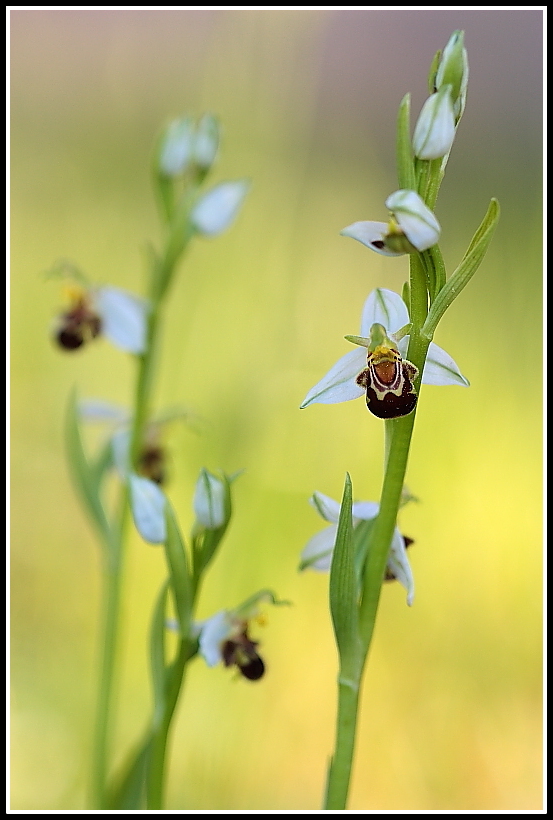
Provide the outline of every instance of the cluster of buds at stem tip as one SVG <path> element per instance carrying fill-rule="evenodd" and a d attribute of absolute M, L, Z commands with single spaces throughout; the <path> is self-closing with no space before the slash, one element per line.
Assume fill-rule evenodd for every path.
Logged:
<path fill-rule="evenodd" d="M 159 172 L 166 177 L 175 178 L 190 170 L 202 179 L 214 163 L 218 152 L 220 136 L 220 127 L 217 119 L 212 114 L 204 114 L 197 123 L 189 116 L 173 120 L 166 128 L 161 138 L 157 160 Z"/>
<path fill-rule="evenodd" d="M 413 151 L 415 156 L 424 160 L 431 160 L 443 157 L 449 153 L 455 136 L 456 127 L 464 110 L 468 77 L 468 63 L 466 51 L 463 44 L 463 32 L 457 30 L 451 37 L 443 52 L 438 55 L 437 66 L 431 80 L 432 94 L 424 104 L 415 127 L 413 138 Z"/>

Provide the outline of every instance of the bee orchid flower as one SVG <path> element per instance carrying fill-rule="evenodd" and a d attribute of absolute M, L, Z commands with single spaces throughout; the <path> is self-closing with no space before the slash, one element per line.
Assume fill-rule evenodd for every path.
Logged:
<path fill-rule="evenodd" d="M 255 621 L 263 624 L 263 617 L 259 606 L 262 602 L 277 605 L 289 603 L 278 599 L 270 590 L 261 590 L 255 594 L 234 610 L 222 610 L 205 620 L 194 625 L 194 636 L 198 638 L 199 653 L 210 668 L 221 662 L 227 667 L 236 666 L 240 674 L 248 680 L 258 680 L 265 674 L 265 665 L 257 650 L 259 642 L 251 640 L 249 636 L 250 622 Z"/>
<path fill-rule="evenodd" d="M 149 307 L 148 302 L 123 289 L 107 286 L 88 288 L 73 283 L 66 288 L 70 307 L 59 317 L 55 335 L 56 342 L 63 350 L 75 350 L 102 334 L 122 350 L 138 355 L 144 353 L 146 346 L 146 329 Z"/>
<path fill-rule="evenodd" d="M 379 288 L 373 291 L 366 300 L 362 313 L 360 337 L 354 337 L 359 345 L 367 344 L 345 354 L 338 361 L 307 394 L 301 405 L 304 408 L 315 403 L 332 404 L 351 400 L 367 394 L 366 380 L 363 375 L 367 368 L 367 349 L 370 341 L 368 338 L 374 325 L 380 325 L 394 355 L 396 349 L 400 357 L 406 357 L 409 339 L 408 335 L 401 337 L 400 330 L 410 323 L 407 307 L 399 294 L 389 290 Z M 469 382 L 462 374 L 453 359 L 438 345 L 431 342 L 422 376 L 422 383 L 437 385 L 457 385 L 468 386 Z M 403 364 L 412 365 L 402 360 Z"/>

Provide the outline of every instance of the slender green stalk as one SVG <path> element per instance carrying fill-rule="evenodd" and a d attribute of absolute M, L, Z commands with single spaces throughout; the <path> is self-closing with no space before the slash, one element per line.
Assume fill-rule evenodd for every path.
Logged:
<path fill-rule="evenodd" d="M 145 425 L 150 414 L 150 404 L 155 374 L 158 342 L 158 325 L 160 314 L 160 304 L 154 304 L 148 317 L 146 350 L 139 358 L 139 370 L 136 384 L 135 403 L 131 441 L 131 464 L 136 465 L 143 445 Z"/>
<path fill-rule="evenodd" d="M 354 681 L 339 679 L 338 686 L 338 706 L 335 750 L 329 771 L 324 810 L 340 810 L 345 809 L 349 789 L 355 741 L 360 690 L 360 674 L 359 679 Z"/>
<path fill-rule="evenodd" d="M 383 483 L 379 513 L 371 533 L 371 539 L 365 573 L 365 582 L 360 609 L 360 633 L 366 659 L 371 643 L 382 586 L 385 568 L 399 509 L 407 466 L 410 445 L 415 419 L 415 411 L 407 416 L 389 422 L 393 426 L 389 454 Z"/>
<path fill-rule="evenodd" d="M 124 489 L 119 525 L 114 531 L 108 551 L 109 556 L 105 570 L 104 609 L 102 640 L 103 652 L 102 656 L 93 753 L 92 804 L 95 809 L 105 806 L 108 765 L 108 750 L 112 719 L 117 649 L 119 645 L 121 592 L 123 577 L 123 563 L 125 548 L 126 524 L 129 512 L 127 493 Z M 166 294 L 177 262 L 191 234 L 189 232 L 176 253 L 175 243 L 169 240 L 164 258 L 153 265 L 150 291 L 153 297 L 147 325 L 146 351 L 138 357 L 139 364 L 136 385 L 133 421 L 131 436 L 131 463 L 135 466 L 139 458 L 144 439 L 144 429 L 150 414 L 150 407 L 155 375 L 159 340 L 159 323 L 163 298 Z M 173 706 L 168 718 L 170 722 L 180 687 L 181 675 Z M 164 757 L 160 757 L 162 769 Z M 162 280 L 161 285 L 154 284 Z"/>
<path fill-rule="evenodd" d="M 329 772 L 325 805 L 325 810 L 345 810 L 348 796 L 355 742 L 359 696 L 363 671 L 371 645 L 389 550 L 397 520 L 406 473 L 411 440 L 416 416 L 416 407 L 412 414 L 386 422 L 385 456 L 385 470 L 378 516 L 371 531 L 361 600 L 359 608 L 359 632 L 361 643 L 361 662 L 358 675 L 354 681 L 339 680 L 338 707 L 335 751 Z M 412 254 L 410 267 L 411 303 L 411 317 L 413 322 L 407 359 L 420 369 L 415 386 L 420 390 L 420 382 L 430 340 L 420 334 L 420 328 L 426 317 L 428 308 L 425 272 L 420 259 Z"/>
<path fill-rule="evenodd" d="M 328 776 L 325 809 L 344 810 L 346 806 L 353 758 L 361 679 L 373 636 L 379 602 L 402 495 L 417 406 L 408 415 L 386 421 L 385 470 L 378 514 L 370 528 L 357 530 L 359 538 L 356 544 L 344 523 L 352 527 L 352 490 L 348 474 L 338 525 L 331 574 L 331 606 L 341 664 L 339 686 L 336 745 Z M 444 262 L 438 244 L 425 245 L 419 253 L 410 253 L 410 283 L 404 286 L 403 295 L 409 310 L 409 343 L 406 360 L 418 369 L 413 385 L 419 394 L 424 366 L 435 328 L 446 310 L 474 274 L 485 254 L 499 216 L 499 205 L 493 200 L 456 271 L 448 280 Z M 429 159 L 412 158 L 409 124 L 409 95 L 402 100 L 398 120 L 396 146 L 399 187 L 415 190 L 429 209 L 433 211 L 444 175 L 453 136 L 449 127 L 437 119 L 430 125 L 422 112 L 417 127 L 434 130 L 433 137 L 443 149 L 430 152 Z M 442 86 L 450 94 L 457 127 L 464 107 L 468 67 L 462 32 L 455 31 L 444 50 L 436 55 L 429 76 L 430 94 L 439 93 Z M 347 572 L 333 576 L 335 566 L 341 571 L 353 553 L 355 558 L 364 560 L 364 574 L 359 580 L 357 596 L 353 602 L 358 617 L 357 632 L 337 631 L 334 610 L 340 614 L 339 624 L 348 626 L 349 620 L 336 605 L 337 596 L 332 594 L 333 577 L 349 579 Z M 348 674 L 345 678 L 345 658 L 348 662 Z M 337 602 L 343 604 L 344 596 L 339 596 Z"/>
<path fill-rule="evenodd" d="M 123 488 L 119 518 L 119 526 L 108 545 L 107 556 L 103 570 L 103 606 L 102 653 L 96 711 L 95 730 L 93 749 L 91 796 L 91 806 L 96 809 L 105 808 L 108 759 L 108 751 L 111 735 L 113 716 L 113 701 L 116 667 L 116 658 L 119 645 L 119 632 L 124 552 L 125 540 L 124 536 L 128 520 L 127 491 Z"/>
<path fill-rule="evenodd" d="M 167 688 L 163 711 L 156 718 L 152 729 L 151 742 L 151 754 L 147 790 L 147 810 L 162 810 L 165 782 L 165 763 L 169 732 L 173 716 L 184 681 L 186 664 L 191 654 L 190 646 L 188 640 L 182 640 L 180 645 L 178 654 L 168 675 Z"/>

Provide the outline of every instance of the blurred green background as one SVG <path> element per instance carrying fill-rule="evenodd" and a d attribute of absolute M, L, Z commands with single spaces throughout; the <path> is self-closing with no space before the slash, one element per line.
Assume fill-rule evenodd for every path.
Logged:
<path fill-rule="evenodd" d="M 160 232 L 150 179 L 151 147 L 161 125 L 177 115 L 213 111 L 224 126 L 222 153 L 210 181 L 249 177 L 254 185 L 233 228 L 215 240 L 197 240 L 184 260 L 166 317 L 156 406 L 184 404 L 202 418 L 201 435 L 177 424 L 168 439 L 171 480 L 168 490 L 186 533 L 192 522 L 191 495 L 199 469 L 246 470 L 235 486 L 235 513 L 228 536 L 208 576 L 198 616 L 233 607 L 261 587 L 270 587 L 294 605 L 269 611 L 269 625 L 257 634 L 269 672 L 255 685 L 197 659 L 191 668 L 173 732 L 166 808 L 197 810 L 318 810 L 334 735 L 337 662 L 328 612 L 326 575 L 296 572 L 301 547 L 324 524 L 306 501 L 315 489 L 339 499 L 347 469 L 358 499 L 379 499 L 384 430 L 361 402 L 297 409 L 306 392 L 349 347 L 343 334 L 357 333 L 364 299 L 377 285 L 400 291 L 408 260 L 380 257 L 338 233 L 354 220 L 385 218 L 384 198 L 396 188 L 394 153 L 395 119 L 401 97 L 411 91 L 413 125 L 425 97 L 429 62 L 455 29 L 464 29 L 470 67 L 468 100 L 437 207 L 446 262 L 452 272 L 494 195 L 501 203 L 502 217 L 485 263 L 439 326 L 436 338 L 471 381 L 471 389 L 426 387 L 420 400 L 407 484 L 420 501 L 401 512 L 401 528 L 416 541 L 410 553 L 418 590 L 411 610 L 399 585 L 386 585 L 366 675 L 350 803 L 350 810 L 536 810 L 542 807 L 542 224 L 542 12 L 538 10 L 328 10 L 17 10 L 11 19 L 11 809 L 78 810 L 85 802 L 98 655 L 99 555 L 95 538 L 72 490 L 64 457 L 63 420 L 68 394 L 75 384 L 82 395 L 127 405 L 135 376 L 133 360 L 102 340 L 72 355 L 58 351 L 48 337 L 61 304 L 60 287 L 42 274 L 59 257 L 74 259 L 94 280 L 144 292 L 147 240 L 159 244 Z M 126 571 L 125 622 L 114 755 L 119 762 L 141 731 L 151 704 L 146 642 L 153 602 L 165 575 L 163 552 L 133 536 Z"/>

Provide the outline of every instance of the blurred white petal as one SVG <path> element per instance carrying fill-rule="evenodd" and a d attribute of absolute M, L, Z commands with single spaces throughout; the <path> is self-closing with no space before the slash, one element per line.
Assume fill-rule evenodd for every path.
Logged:
<path fill-rule="evenodd" d="M 196 204 L 192 212 L 191 221 L 199 232 L 209 236 L 214 236 L 219 234 L 227 228 L 235 218 L 242 204 L 244 198 L 250 186 L 249 182 L 245 180 L 222 183 L 216 186 L 205 194 Z"/>
<path fill-rule="evenodd" d="M 153 544 L 159 544 L 165 542 L 167 536 L 165 514 L 166 499 L 158 485 L 149 479 L 131 474 L 129 479 L 131 510 L 137 530 L 146 541 Z"/>
<path fill-rule="evenodd" d="M 96 303 L 102 322 L 102 333 L 114 344 L 124 351 L 136 354 L 142 354 L 145 350 L 147 317 L 149 306 L 146 301 L 124 290 L 113 287 L 102 287 L 96 291 L 95 297 Z"/>
<path fill-rule="evenodd" d="M 189 164 L 194 143 L 194 124 L 190 116 L 170 122 L 165 132 L 159 158 L 159 167 L 164 174 L 170 177 L 176 176 L 183 172 Z"/>
<path fill-rule="evenodd" d="M 79 400 L 78 407 L 80 416 L 86 421 L 95 422 L 110 421 L 116 423 L 128 421 L 129 417 L 128 411 L 121 407 L 102 400 L 91 399 Z"/>
<path fill-rule="evenodd" d="M 301 561 L 303 565 L 309 562 L 306 568 L 324 572 L 329 571 L 331 565 L 337 530 L 337 525 L 333 524 L 311 537 L 308 541 L 301 553 Z"/>
<path fill-rule="evenodd" d="M 353 502 L 352 509 L 352 515 L 354 520 L 371 520 L 377 516 L 379 509 L 379 503 L 368 501 L 360 501 L 358 502 Z"/>
<path fill-rule="evenodd" d="M 222 643 L 227 639 L 232 632 L 233 625 L 226 611 L 220 611 L 202 623 L 199 640 L 199 650 L 208 666 L 213 667 L 222 660 L 221 647 Z"/>

